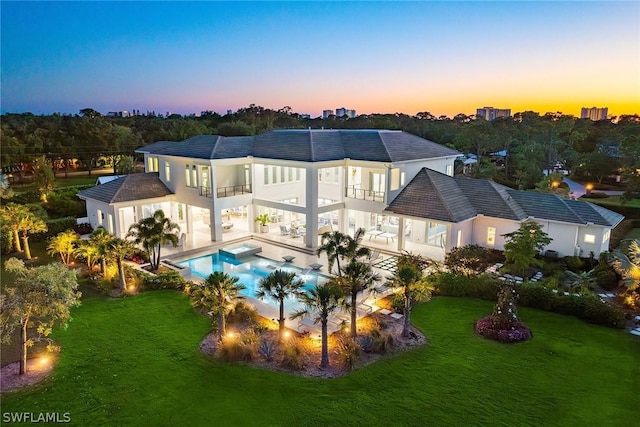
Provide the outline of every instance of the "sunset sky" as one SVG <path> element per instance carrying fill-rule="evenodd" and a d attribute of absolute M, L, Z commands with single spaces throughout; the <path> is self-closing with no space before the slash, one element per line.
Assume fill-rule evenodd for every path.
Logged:
<path fill-rule="evenodd" d="M 295 112 L 319 115 L 323 109 L 354 108 L 358 114 L 429 111 L 436 115 L 473 114 L 478 107 L 491 106 L 519 111 L 558 111 L 579 116 L 581 106 L 608 107 L 612 115 L 640 113 L 640 3 L 636 2 L 210 2 L 181 3 L 121 2 L 92 3 L 80 2 L 1 2 L 1 112 L 74 113 L 88 106 L 102 112 L 138 109 L 145 111 L 188 113 L 212 110 L 222 113 L 253 104 L 275 109 L 290 105 Z"/>

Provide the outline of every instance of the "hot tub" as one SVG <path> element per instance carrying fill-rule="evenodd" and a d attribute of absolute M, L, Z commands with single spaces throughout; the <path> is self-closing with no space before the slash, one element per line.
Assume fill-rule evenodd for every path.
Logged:
<path fill-rule="evenodd" d="M 219 254 L 226 256 L 230 258 L 237 259 L 258 254 L 256 253 L 262 252 L 262 247 L 248 243 L 244 243 L 239 245 L 228 247 L 226 247 L 219 249 Z"/>

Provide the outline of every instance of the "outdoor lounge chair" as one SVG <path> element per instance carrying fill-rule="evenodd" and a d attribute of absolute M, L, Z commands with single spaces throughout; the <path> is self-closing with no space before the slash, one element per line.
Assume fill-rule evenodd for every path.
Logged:
<path fill-rule="evenodd" d="M 302 228 L 291 228 L 291 232 L 290 235 L 295 238 L 298 237 L 305 236 L 306 232 L 307 231 Z"/>
<path fill-rule="evenodd" d="M 289 226 L 285 225 L 280 225 L 281 236 L 282 235 L 288 235 L 291 233 L 291 229 Z"/>

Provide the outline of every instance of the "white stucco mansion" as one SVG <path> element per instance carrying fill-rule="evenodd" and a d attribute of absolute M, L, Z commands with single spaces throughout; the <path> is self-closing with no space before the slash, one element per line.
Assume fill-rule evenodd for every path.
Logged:
<path fill-rule="evenodd" d="M 407 250 L 440 260 L 453 247 L 472 244 L 503 249 L 503 234 L 516 230 L 522 220 L 537 220 L 554 241 L 546 249 L 557 251 L 559 256 L 597 254 L 608 249 L 610 232 L 623 218 L 618 214 L 586 202 L 566 200 L 552 194 L 513 190 L 490 181 L 453 177 L 454 161 L 460 154 L 455 150 L 401 131 L 377 130 L 275 130 L 257 136 L 229 137 L 202 135 L 179 142 L 161 141 L 139 148 L 136 152 L 144 154 L 146 173 L 128 175 L 80 192 L 79 197 L 86 200 L 88 217 L 93 227 L 103 226 L 117 236 L 125 236 L 131 224 L 159 209 L 180 225 L 185 246 L 192 247 L 253 235 L 309 250 L 317 248 L 322 232 L 334 230 L 350 233 L 361 227 L 367 230 L 364 244 L 391 251 Z M 264 213 L 270 220 L 267 229 L 261 229 L 254 219 Z"/>

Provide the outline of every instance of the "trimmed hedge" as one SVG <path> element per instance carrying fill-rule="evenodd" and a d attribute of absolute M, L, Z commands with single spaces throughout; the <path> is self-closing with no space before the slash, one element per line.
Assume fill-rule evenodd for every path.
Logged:
<path fill-rule="evenodd" d="M 57 235 L 62 232 L 69 230 L 74 230 L 77 225 L 77 221 L 75 217 L 63 217 L 65 218 L 49 219 L 45 220 L 48 230 L 47 232 L 43 233 L 39 233 L 31 235 L 30 238 L 32 241 L 39 242 L 44 241 L 52 237 Z"/>
<path fill-rule="evenodd" d="M 138 270 L 143 280 L 140 291 L 171 289 L 182 291 L 188 282 L 176 271 L 161 271 L 154 275 L 145 273 Z"/>
<path fill-rule="evenodd" d="M 539 283 L 533 282 L 526 282 L 516 287 L 519 295 L 519 301 L 518 305 L 577 317 L 601 325 L 616 328 L 625 328 L 625 318 L 624 313 L 620 308 L 602 301 L 595 295 L 561 295 Z M 495 301 L 502 282 L 487 274 L 469 277 L 448 273 L 444 273 L 436 276 L 431 276 L 437 294 L 445 296 L 462 297 L 471 297 Z"/>

